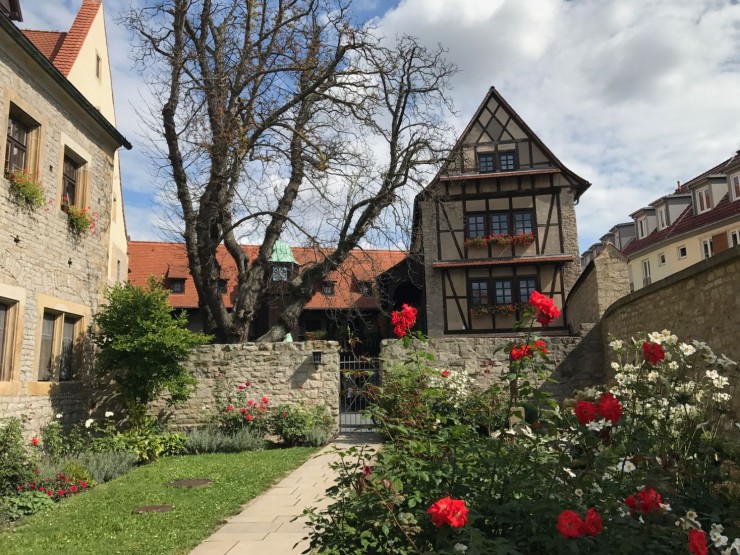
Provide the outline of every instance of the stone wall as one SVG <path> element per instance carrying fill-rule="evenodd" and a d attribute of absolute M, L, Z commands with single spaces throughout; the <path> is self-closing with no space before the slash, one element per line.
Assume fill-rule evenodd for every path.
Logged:
<path fill-rule="evenodd" d="M 740 361 L 740 344 L 737 339 L 740 325 L 740 247 L 734 247 L 628 295 L 611 305 L 604 314 L 601 325 L 604 342 L 609 341 L 610 336 L 621 339 L 626 339 L 644 332 L 668 329 L 677 335 L 681 341 L 698 340 L 705 341 L 717 353 L 723 353 L 733 360 Z"/>
<path fill-rule="evenodd" d="M 567 322 L 572 332 L 579 333 L 583 325 L 590 327 L 597 323 L 609 306 L 629 293 L 629 282 L 626 259 L 613 245 L 608 244 L 585 268 L 568 295 L 565 306 Z"/>
<path fill-rule="evenodd" d="M 249 381 L 253 400 L 258 401 L 263 395 L 268 397 L 271 406 L 286 404 L 305 406 L 324 405 L 337 423 L 339 416 L 339 344 L 332 341 L 309 341 L 288 343 L 251 343 L 231 345 L 205 345 L 196 349 L 186 364 L 194 373 L 198 381 L 195 393 L 185 404 L 172 409 L 168 408 L 163 399 L 153 406 L 152 410 L 167 421 L 170 427 L 175 429 L 206 424 L 216 411 L 215 389 L 217 379 L 233 386 Z M 314 365 L 313 356 L 314 351 L 321 352 L 322 363 Z"/>
<path fill-rule="evenodd" d="M 457 337 L 430 339 L 426 345 L 421 347 L 433 353 L 436 359 L 429 364 L 435 368 L 465 371 L 476 386 L 484 388 L 500 380 L 508 366 L 508 357 L 501 351 L 494 353 L 495 349 L 504 347 L 511 337 Z M 542 388 L 551 392 L 558 398 L 565 398 L 574 390 L 597 383 L 604 378 L 599 359 L 594 357 L 592 351 L 594 344 L 590 343 L 592 349 L 584 349 L 581 345 L 582 338 L 578 336 L 555 336 L 545 338 L 549 351 L 549 361 L 550 376 L 559 382 L 554 384 L 547 384 Z M 382 344 L 381 356 L 384 370 L 388 369 L 395 360 L 400 360 L 405 357 L 402 342 L 394 340 L 385 340 Z"/>

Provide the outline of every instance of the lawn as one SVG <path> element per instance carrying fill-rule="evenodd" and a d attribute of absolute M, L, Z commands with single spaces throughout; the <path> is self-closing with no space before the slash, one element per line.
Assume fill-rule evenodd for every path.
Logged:
<path fill-rule="evenodd" d="M 216 529 L 226 517 L 237 513 L 242 505 L 267 489 L 273 483 L 306 460 L 316 450 L 308 447 L 229 454 L 215 454 L 173 457 L 138 468 L 120 478 L 64 501 L 60 505 L 30 517 L 14 530 L 0 533 L 0 551 L 3 555 L 61 553 L 80 555 L 123 554 L 185 554 Z M 167 485 L 171 480 L 205 477 L 214 481 L 212 486 L 200 489 L 177 489 Z M 137 506 L 164 504 L 175 506 L 169 513 L 131 514 Z"/>

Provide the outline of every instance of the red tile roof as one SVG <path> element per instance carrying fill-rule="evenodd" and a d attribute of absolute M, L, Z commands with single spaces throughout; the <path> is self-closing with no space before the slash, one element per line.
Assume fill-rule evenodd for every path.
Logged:
<path fill-rule="evenodd" d="M 407 257 L 407 252 L 392 250 L 366 250 L 354 249 L 337 272 L 333 271 L 327 277 L 327 281 L 334 282 L 334 295 L 327 296 L 319 292 L 304 307 L 310 310 L 375 309 L 379 307 L 375 288 L 372 296 L 363 296 L 359 290 L 359 282 L 372 282 L 374 288 L 377 277 Z M 185 245 L 181 243 L 149 242 L 132 241 L 128 243 L 129 253 L 129 281 L 136 285 L 145 285 L 150 275 L 160 278 L 167 277 L 185 280 L 184 294 L 170 294 L 169 301 L 172 306 L 178 308 L 198 308 L 198 299 L 193 280 L 189 272 Z M 224 300 L 226 306 L 231 308 L 236 287 L 236 266 L 224 247 L 220 246 L 217 252 L 217 259 L 222 268 L 221 276 L 228 281 Z M 301 267 L 321 259 L 322 251 L 318 249 L 299 247 L 292 247 L 293 256 Z M 259 246 L 244 244 L 243 248 L 249 258 L 253 259 L 257 254 Z"/>
<path fill-rule="evenodd" d="M 102 6 L 101 0 L 84 0 L 68 33 L 60 32 L 50 32 L 31 30 L 23 30 L 24 34 L 54 65 L 64 76 L 68 77 L 72 67 L 77 58 L 94 20 Z"/>
<path fill-rule="evenodd" d="M 734 217 L 740 217 L 740 200 L 731 202 L 727 193 L 713 209 L 701 214 L 695 215 L 691 204 L 685 209 L 671 226 L 659 231 L 655 231 L 643 239 L 629 243 L 621 252 L 625 257 L 630 258 L 636 254 L 667 240 L 677 238 L 687 233 L 709 227 Z M 711 174 L 707 172 L 705 176 Z"/>
<path fill-rule="evenodd" d="M 449 261 L 437 261 L 432 263 L 432 268 L 470 267 L 484 267 L 502 265 L 518 265 L 533 264 L 545 262 L 566 262 L 576 259 L 571 255 L 540 255 L 536 256 L 531 256 L 511 258 L 495 258 L 473 259 Z"/>

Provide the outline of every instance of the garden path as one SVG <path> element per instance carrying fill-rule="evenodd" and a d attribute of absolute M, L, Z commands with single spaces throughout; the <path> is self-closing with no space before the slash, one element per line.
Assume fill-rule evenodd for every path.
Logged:
<path fill-rule="evenodd" d="M 274 555 L 301 553 L 309 547 L 309 542 L 304 540 L 308 533 L 304 516 L 294 521 L 295 517 L 301 515 L 304 509 L 311 506 L 323 509 L 330 503 L 325 497 L 325 490 L 334 483 L 336 475 L 328 464 L 338 459 L 333 447 L 345 448 L 364 445 L 377 449 L 380 445 L 380 437 L 374 434 L 364 432 L 340 434 L 335 442 L 326 447 L 270 489 L 247 504 L 241 513 L 229 518 L 223 526 L 193 550 L 190 555 L 254 555 L 260 553 Z"/>

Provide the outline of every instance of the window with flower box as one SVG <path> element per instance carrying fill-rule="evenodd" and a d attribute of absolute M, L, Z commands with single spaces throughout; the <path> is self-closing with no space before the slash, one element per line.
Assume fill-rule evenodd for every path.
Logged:
<path fill-rule="evenodd" d="M 501 279 L 497 278 L 479 279 L 471 279 L 468 283 L 468 303 L 474 315 L 493 314 L 510 315 L 522 309 L 529 299 L 533 291 L 537 290 L 537 281 L 534 276 Z"/>
<path fill-rule="evenodd" d="M 530 210 L 516 210 L 514 211 L 498 211 L 486 213 L 467 213 L 465 219 L 466 223 L 465 230 L 466 238 L 484 238 L 492 236 L 528 234 L 534 234 L 534 223 L 533 212 Z"/>
<path fill-rule="evenodd" d="M 466 238 L 480 237 L 482 238 L 488 235 L 486 227 L 486 218 L 484 213 L 478 213 L 474 214 L 466 214 Z"/>
<path fill-rule="evenodd" d="M 8 114 L 8 122 L 4 160 L 3 174 L 7 179 L 14 172 L 28 172 L 34 176 L 37 170 L 40 124 L 16 105 L 11 102 Z"/>

